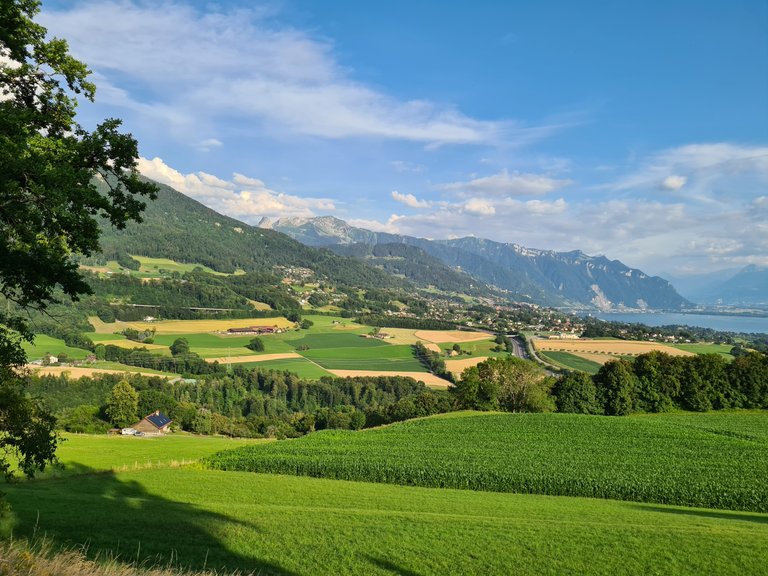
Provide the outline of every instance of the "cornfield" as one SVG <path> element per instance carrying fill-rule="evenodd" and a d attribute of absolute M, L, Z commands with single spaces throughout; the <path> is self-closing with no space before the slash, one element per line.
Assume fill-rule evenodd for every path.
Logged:
<path fill-rule="evenodd" d="M 623 418 L 561 414 L 496 414 L 458 413 L 448 416 L 420 419 L 362 432 L 322 431 L 302 438 L 267 445 L 251 446 L 219 453 L 207 459 L 207 465 L 218 469 L 311 476 L 336 479 L 490 491 L 590 497 L 712 508 L 768 512 L 768 412 L 644 415 Z"/>

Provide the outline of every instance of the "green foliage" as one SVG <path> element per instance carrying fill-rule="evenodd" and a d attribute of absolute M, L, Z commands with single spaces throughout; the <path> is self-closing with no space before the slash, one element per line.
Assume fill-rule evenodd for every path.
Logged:
<path fill-rule="evenodd" d="M 54 462 L 58 436 L 54 431 L 55 419 L 42 405 L 39 400 L 29 398 L 25 393 L 23 381 L 10 369 L 0 366 L 0 437 L 0 474 L 11 477 L 14 472 L 12 461 L 16 463 L 17 468 L 31 478 L 37 470 L 43 470 L 47 464 Z"/>
<path fill-rule="evenodd" d="M 417 420 L 361 432 L 330 431 L 313 434 L 291 442 L 227 451 L 206 459 L 209 465 L 218 469 L 315 476 L 338 479 L 505 492 L 518 492 L 601 498 L 768 512 L 768 494 L 763 487 L 768 470 L 767 413 L 756 413 L 635 416 L 623 418 L 558 414 L 460 414 Z"/>
<path fill-rule="evenodd" d="M 256 352 L 261 352 L 265 350 L 264 343 L 262 339 L 258 337 L 253 337 L 250 341 L 245 347 Z"/>
<path fill-rule="evenodd" d="M 315 323 L 310 320 L 305 318 L 301 320 L 300 324 L 300 328 L 306 330 L 312 327 Z"/>
<path fill-rule="evenodd" d="M 124 380 L 119 382 L 113 387 L 107 400 L 105 411 L 111 422 L 119 427 L 125 427 L 138 421 L 138 409 L 139 395 L 133 387 L 126 381 Z"/>
<path fill-rule="evenodd" d="M 189 343 L 187 339 L 183 337 L 176 339 L 170 347 L 171 354 L 174 356 L 179 356 L 187 354 L 190 352 Z"/>
<path fill-rule="evenodd" d="M 100 406 L 90 405 L 81 405 L 68 410 L 58 419 L 58 426 L 65 431 L 82 434 L 100 434 L 105 433 L 109 430 L 110 425 L 99 417 L 100 413 Z"/>
<path fill-rule="evenodd" d="M 541 367 L 534 363 L 513 357 L 491 358 L 475 366 L 465 370 L 460 381 L 453 390 L 458 407 L 464 409 L 494 410 L 498 409 L 511 412 L 544 412 L 554 410 L 554 402 L 549 393 L 551 382 Z"/>
<path fill-rule="evenodd" d="M 637 385 L 636 378 L 632 370 L 632 364 L 625 360 L 612 360 L 603 365 L 594 377 L 598 392 L 598 398 L 606 415 L 622 416 L 633 412 L 634 396 Z"/>
<path fill-rule="evenodd" d="M 598 401 L 596 388 L 592 378 L 588 374 L 581 372 L 573 372 L 560 377 L 555 383 L 552 390 L 555 400 L 557 411 L 565 413 L 599 414 L 603 413 L 603 408 Z"/>

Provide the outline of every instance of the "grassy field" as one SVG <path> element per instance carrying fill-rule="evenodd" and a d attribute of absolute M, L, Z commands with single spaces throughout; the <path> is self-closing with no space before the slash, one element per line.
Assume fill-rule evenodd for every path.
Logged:
<path fill-rule="evenodd" d="M 733 356 L 729 353 L 732 348 L 732 345 L 725 344 L 703 343 L 695 343 L 693 344 L 677 344 L 673 345 L 675 348 L 696 354 L 703 354 L 714 353 L 722 355 L 728 360 L 732 360 Z"/>
<path fill-rule="evenodd" d="M 399 371 L 418 372 L 425 372 L 426 370 L 420 362 L 414 356 L 411 346 L 405 345 L 385 345 L 369 347 L 312 349 L 300 352 L 304 356 L 327 369 L 350 370 L 375 370 L 395 372 Z"/>
<path fill-rule="evenodd" d="M 384 341 L 372 338 L 365 338 L 358 334 L 346 332 L 316 333 L 309 332 L 298 338 L 287 340 L 293 347 L 307 346 L 311 349 L 354 348 L 362 348 L 385 347 L 389 345 Z"/>
<path fill-rule="evenodd" d="M 58 339 L 45 335 L 39 334 L 35 336 L 35 343 L 22 342 L 22 346 L 30 360 L 40 359 L 47 353 L 57 356 L 63 353 L 70 358 L 77 359 L 84 359 L 89 352 L 82 349 L 70 347 L 65 344 L 63 340 Z"/>
<path fill-rule="evenodd" d="M 469 412 L 417 420 L 362 432 L 328 431 L 277 444 L 242 449 L 224 453 L 210 459 L 211 466 L 232 470 L 299 474 L 340 479 L 483 490 L 581 496 L 768 512 L 768 416 L 767 412 L 651 415 L 612 417 L 553 414 L 485 414 Z"/>
<path fill-rule="evenodd" d="M 14 537 L 42 534 L 63 545 L 86 544 L 90 556 L 109 551 L 126 559 L 166 564 L 170 561 L 191 568 L 256 570 L 261 574 L 313 575 L 318 574 L 382 575 L 477 574 L 765 574 L 768 554 L 768 516 L 597 500 L 405 487 L 318 479 L 190 469 L 159 468 L 110 474 L 105 473 L 9 486 L 8 498 L 17 516 Z"/>
<path fill-rule="evenodd" d="M 194 461 L 223 450 L 270 441 L 264 440 L 234 439 L 223 437 L 198 436 L 186 434 L 175 434 L 156 437 L 149 437 L 90 435 L 62 433 L 63 441 L 56 452 L 61 464 L 46 471 L 42 477 L 58 476 L 81 472 L 85 470 L 98 471 L 137 468 L 166 465 L 173 463 Z"/>
<path fill-rule="evenodd" d="M 253 362 L 238 363 L 239 366 L 264 370 L 269 370 L 288 371 L 298 375 L 301 378 L 309 380 L 316 380 L 324 376 L 334 376 L 331 373 L 314 363 L 304 358 L 290 358 L 288 359 L 272 360 Z"/>
<path fill-rule="evenodd" d="M 539 356 L 544 360 L 556 365 L 561 366 L 568 369 L 581 371 L 590 374 L 596 374 L 600 368 L 601 364 L 590 359 L 567 352 L 553 351 L 539 352 Z"/>
<path fill-rule="evenodd" d="M 167 273 L 177 272 L 182 273 L 190 272 L 197 268 L 201 268 L 205 272 L 216 275 L 227 275 L 227 274 L 216 271 L 206 266 L 197 264 L 181 263 L 165 258 L 153 258 L 133 255 L 132 258 L 140 262 L 141 266 L 139 272 L 145 274 L 160 274 L 160 269 Z"/>

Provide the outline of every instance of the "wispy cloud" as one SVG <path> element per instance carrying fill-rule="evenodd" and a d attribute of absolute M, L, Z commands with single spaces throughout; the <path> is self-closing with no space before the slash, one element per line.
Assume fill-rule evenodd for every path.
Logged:
<path fill-rule="evenodd" d="M 570 184 L 570 180 L 552 178 L 544 175 L 514 172 L 510 173 L 505 169 L 494 175 L 475 178 L 468 181 L 461 181 L 439 184 L 436 188 L 446 191 L 469 195 L 481 195 L 501 197 L 540 195 L 548 194 Z"/>
<path fill-rule="evenodd" d="M 208 7 L 206 13 L 175 2 L 98 1 L 90 0 L 62 9 L 46 10 L 40 20 L 52 33 L 68 38 L 75 54 L 85 60 L 99 74 L 100 97 L 115 105 L 141 110 L 144 115 L 172 122 L 181 138 L 210 121 L 236 115 L 241 122 L 247 120 L 251 126 L 331 139 L 352 138 L 375 138 L 418 142 L 430 146 L 450 144 L 486 144 L 501 141 L 531 141 L 561 129 L 556 123 L 538 126 L 503 119 L 490 120 L 471 117 L 452 106 L 425 100 L 403 100 L 355 80 L 353 71 L 337 64 L 333 43 L 303 31 L 278 25 L 258 10 Z"/>

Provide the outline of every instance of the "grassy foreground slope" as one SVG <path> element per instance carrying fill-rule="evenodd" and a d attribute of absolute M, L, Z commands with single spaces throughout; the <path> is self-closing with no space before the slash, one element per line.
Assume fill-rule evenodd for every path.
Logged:
<path fill-rule="evenodd" d="M 89 556 L 116 554 L 125 560 L 193 568 L 257 570 L 260 574 L 314 575 L 319 574 L 420 574 L 766 574 L 768 553 L 768 515 L 722 512 L 600 500 L 409 487 L 296 477 L 182 468 L 157 468 L 113 474 L 106 473 L 24 483 L 8 487 L 8 497 L 18 518 L 14 536 L 45 535 L 58 544 L 86 545 Z"/>
<path fill-rule="evenodd" d="M 208 464 L 219 469 L 275 473 L 435 487 L 593 497 L 765 512 L 768 508 L 768 412 L 648 415 L 628 417 L 609 417 L 560 414 L 490 414 L 467 412 L 409 421 L 363 432 L 325 431 L 294 440 L 227 451 L 207 459 Z"/>

